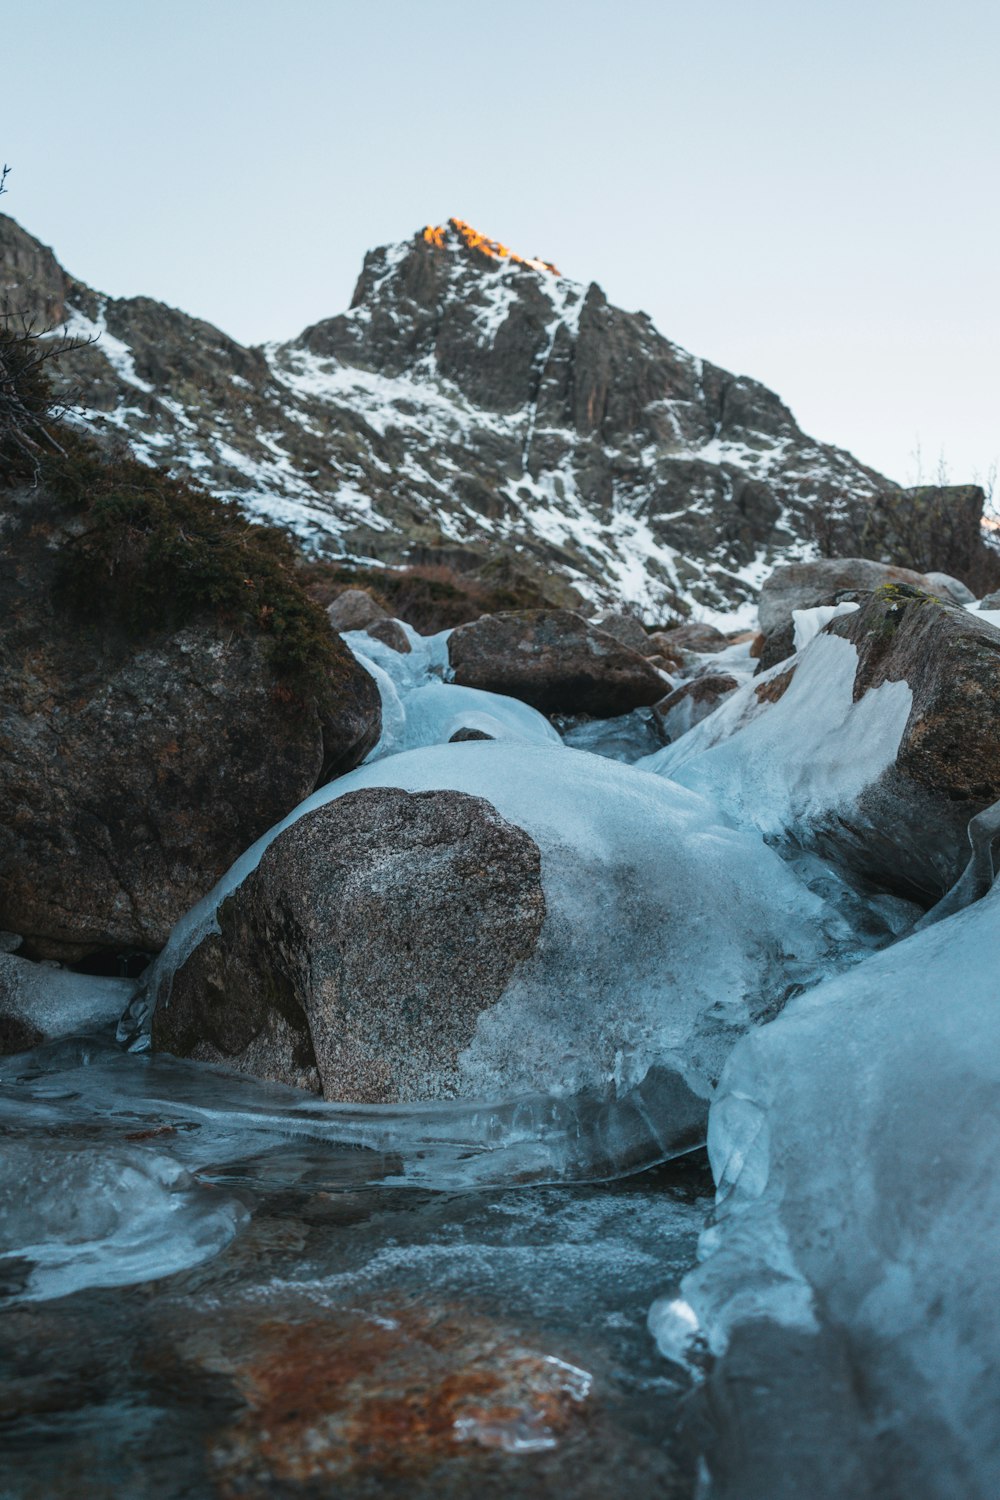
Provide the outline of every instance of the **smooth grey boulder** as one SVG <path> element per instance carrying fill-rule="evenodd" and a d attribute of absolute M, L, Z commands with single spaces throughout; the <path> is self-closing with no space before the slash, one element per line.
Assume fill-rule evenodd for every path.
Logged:
<path fill-rule="evenodd" d="M 387 611 L 365 590 L 348 588 L 335 597 L 327 607 L 327 615 L 332 627 L 338 632 L 365 630 L 371 625 L 389 618 Z"/>
<path fill-rule="evenodd" d="M 448 640 L 449 661 L 455 683 L 515 697 L 544 713 L 587 714 L 596 718 L 611 718 L 654 703 L 663 693 L 663 678 L 640 654 L 569 610 L 531 610 L 489 615 L 455 629 Z"/>
<path fill-rule="evenodd" d="M 174 975 L 169 1001 L 157 1006 L 151 1038 L 154 1048 L 218 1063 L 347 1102 L 391 1103 L 448 1098 L 453 1094 L 458 1055 L 471 1041 L 480 1015 L 500 998 L 516 968 L 533 953 L 546 912 L 539 848 L 527 833 L 506 821 L 487 800 L 452 791 L 406 792 L 396 788 L 369 788 L 346 794 L 304 815 L 272 841 L 257 867 L 218 908 L 219 933 L 205 937 Z"/>
<path fill-rule="evenodd" d="M 912 570 L 861 558 L 825 558 L 780 566 L 764 581 L 758 604 L 758 613 L 761 633 L 768 636 L 791 625 L 793 611 L 835 602 L 838 595 L 845 592 L 870 592 L 886 584 L 903 583 L 932 594 L 938 594 L 957 604 L 969 602 L 973 597 L 965 585 L 942 574 L 925 575 Z"/>
<path fill-rule="evenodd" d="M 700 623 L 690 623 L 681 625 L 666 633 L 667 638 L 674 648 L 683 652 L 698 654 L 719 652 L 728 648 L 731 643 L 726 635 L 710 624 Z"/>

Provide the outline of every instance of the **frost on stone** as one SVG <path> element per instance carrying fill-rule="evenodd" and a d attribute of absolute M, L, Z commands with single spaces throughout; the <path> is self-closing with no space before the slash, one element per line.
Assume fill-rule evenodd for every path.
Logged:
<path fill-rule="evenodd" d="M 798 1455 L 776 1497 L 830 1492 L 818 1482 L 830 1451 L 812 1451 L 801 1433 L 827 1430 L 839 1450 L 857 1452 L 874 1494 L 986 1500 L 1000 1492 L 1000 1365 L 1000 1309 L 996 1281 L 1000 1186 L 1000 1007 L 997 1003 L 996 956 L 1000 942 L 1000 887 L 987 896 L 794 1000 L 777 1020 L 739 1042 L 725 1070 L 710 1120 L 709 1147 L 719 1198 L 715 1224 L 701 1237 L 702 1266 L 684 1280 L 682 1294 L 715 1353 L 722 1354 L 749 1328 L 741 1353 L 745 1405 L 734 1417 L 761 1451 L 781 1442 Z M 820 1380 L 786 1400 L 754 1407 L 754 1391 L 796 1390 L 804 1337 L 819 1363 L 823 1340 L 842 1349 L 845 1366 L 865 1371 L 849 1402 Z M 877 1441 L 891 1412 L 891 1453 Z M 754 1380 L 754 1344 L 769 1351 Z M 718 1439 L 723 1448 L 736 1437 L 724 1423 Z M 759 1330 L 781 1327 L 777 1344 Z"/>

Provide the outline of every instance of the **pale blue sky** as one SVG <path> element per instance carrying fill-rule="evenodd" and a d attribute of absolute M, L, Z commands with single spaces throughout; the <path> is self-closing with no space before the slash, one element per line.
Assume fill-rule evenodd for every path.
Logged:
<path fill-rule="evenodd" d="M 4 9 L 0 155 L 14 166 L 2 207 L 49 244 L 72 273 L 116 296 L 144 292 L 211 320 L 244 342 L 286 337 L 347 305 L 365 250 L 455 213 L 526 254 L 542 254 L 578 280 L 598 280 L 615 303 L 646 310 L 665 334 L 701 355 L 774 386 L 809 432 L 844 446 L 893 477 L 913 482 L 918 443 L 927 477 L 943 454 L 955 480 L 982 474 L 1000 453 L 998 230 L 1000 226 L 999 4 L 985 0 L 837 0 L 622 0 L 346 3 L 342 0 L 37 0 Z"/>

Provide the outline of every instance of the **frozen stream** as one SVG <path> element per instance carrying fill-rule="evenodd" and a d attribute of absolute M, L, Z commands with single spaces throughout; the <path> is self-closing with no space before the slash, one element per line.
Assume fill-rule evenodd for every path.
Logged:
<path fill-rule="evenodd" d="M 993 1407 L 941 1414 L 941 1391 L 984 1385 L 992 1338 L 982 1230 L 962 1253 L 985 1305 L 970 1335 L 941 1351 L 969 1297 L 963 1290 L 944 1335 L 937 1322 L 956 1235 L 944 1219 L 939 1254 L 920 1218 L 928 1169 L 935 1206 L 951 1192 L 958 1222 L 993 1224 L 996 1099 L 994 965 L 997 895 L 960 910 L 992 880 L 996 808 L 979 838 L 983 880 L 924 920 L 909 903 L 864 889 L 798 835 L 852 804 L 892 760 L 909 710 L 909 688 L 890 682 L 854 703 L 852 647 L 824 636 L 802 651 L 794 683 L 766 713 L 750 681 L 680 741 L 657 748 L 647 715 L 554 727 L 524 704 L 447 683 L 441 637 L 403 655 L 369 644 L 383 699 L 383 735 L 367 764 L 317 792 L 253 846 L 183 920 L 138 988 L 21 963 L 36 1018 L 54 1040 L 0 1061 L 0 1500 L 247 1500 L 311 1496 L 577 1496 L 616 1500 L 621 1492 L 705 1500 L 706 1451 L 718 1500 L 846 1494 L 830 1452 L 851 1460 L 851 1496 L 947 1495 L 926 1454 L 980 1452 Z M 537 844 L 546 907 L 538 943 L 460 1053 L 447 1092 L 396 1104 L 351 1105 L 148 1049 L 156 1005 L 170 1006 L 174 977 L 284 829 L 348 796 L 386 789 L 480 797 Z M 955 1163 L 978 1131 L 984 1172 L 965 1181 L 937 1140 L 952 1131 Z M 884 1402 L 914 1468 L 883 1454 Z M 990 1457 L 969 1467 L 968 1495 L 987 1496 L 997 1466 Z M 926 1301 L 927 1348 L 912 1330 L 917 1287 Z M 860 1357 L 870 1390 L 843 1374 Z M 708 1133 L 719 1203 L 703 1150 Z"/>
<path fill-rule="evenodd" d="M 24 1251 L 1 1258 L 0 1413 L 4 1500 L 305 1495 L 613 1494 L 630 1481 L 640 1493 L 690 1494 L 692 1475 L 674 1433 L 684 1377 L 661 1361 L 645 1327 L 648 1305 L 691 1266 L 712 1183 L 701 1153 L 615 1183 L 452 1192 L 407 1185 L 405 1158 L 327 1141 L 276 1118 L 285 1095 L 238 1079 L 220 1092 L 221 1074 L 199 1065 L 124 1055 L 107 1039 L 58 1043 L 4 1062 L 0 1071 L 0 1119 L 6 1140 L 7 1179 L 0 1177 L 0 1236 L 23 1243 L 30 1218 L 60 1230 L 67 1258 Z M 137 1285 L 69 1287 L 85 1273 L 99 1284 L 102 1261 L 108 1276 L 144 1277 Z M 32 1170 L 25 1178 L 16 1167 L 30 1141 Z"/>

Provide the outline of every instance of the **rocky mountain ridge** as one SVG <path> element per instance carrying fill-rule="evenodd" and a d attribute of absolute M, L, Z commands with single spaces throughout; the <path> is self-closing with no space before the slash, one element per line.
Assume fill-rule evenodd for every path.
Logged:
<path fill-rule="evenodd" d="M 845 452 L 807 437 L 775 393 L 693 356 L 659 334 L 647 316 L 612 307 L 598 286 L 571 282 L 546 261 L 525 260 L 455 219 L 368 254 L 349 310 L 314 324 L 292 341 L 247 349 L 212 326 L 148 298 L 109 299 L 68 276 L 52 253 L 10 219 L 0 216 L 0 305 L 88 345 L 61 357 L 61 379 L 82 393 L 85 421 L 125 436 L 142 459 L 195 477 L 216 493 L 237 499 L 253 517 L 288 527 L 312 553 L 369 564 L 441 563 L 471 575 L 528 581 L 550 604 L 574 606 L 625 598 L 653 617 L 674 609 L 731 626 L 749 623 L 758 586 L 776 562 L 814 554 L 817 538 L 898 488 Z"/>

